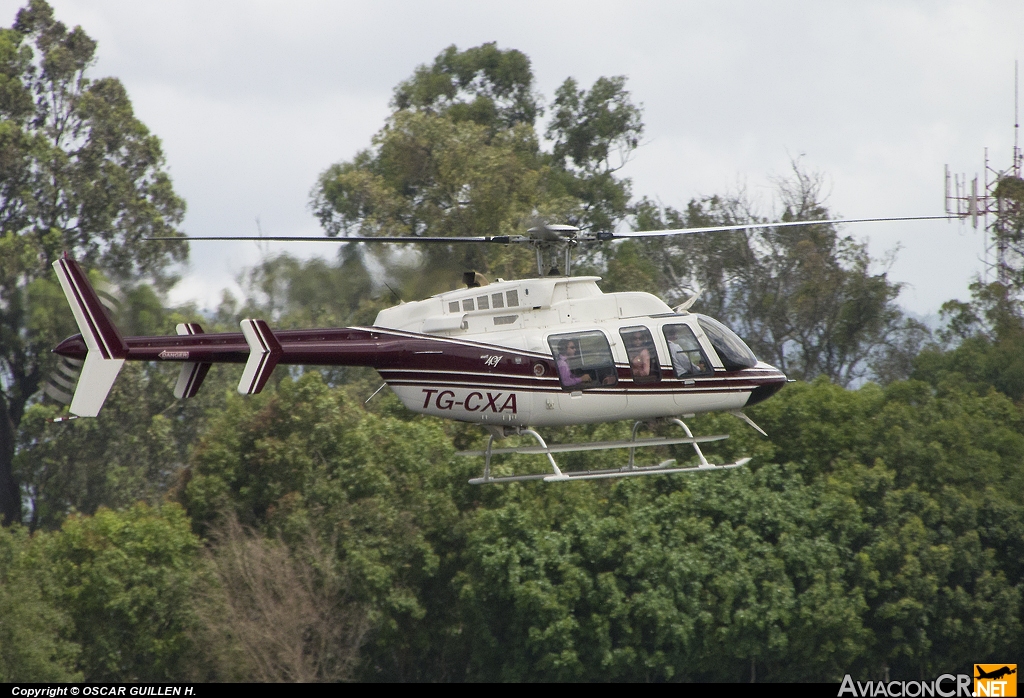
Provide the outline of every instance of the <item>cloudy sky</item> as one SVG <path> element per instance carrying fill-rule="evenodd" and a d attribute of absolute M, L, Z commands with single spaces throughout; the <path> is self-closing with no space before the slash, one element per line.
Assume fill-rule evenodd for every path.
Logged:
<path fill-rule="evenodd" d="M 847 217 L 931 215 L 943 212 L 943 165 L 971 175 L 982 170 L 985 146 L 999 169 L 1010 165 L 1013 141 L 1014 59 L 1024 59 L 1024 3 L 1019 0 L 812 2 L 486 2 L 241 2 L 52 0 L 59 20 L 81 26 L 100 43 L 94 76 L 113 75 L 125 82 L 140 118 L 163 140 L 170 173 L 189 207 L 184 230 L 193 235 L 255 235 L 257 216 L 265 235 L 316 235 L 320 231 L 307 206 L 309 191 L 321 170 L 364 149 L 387 116 L 392 87 L 451 43 L 464 48 L 490 41 L 523 51 L 531 58 L 539 89 L 547 98 L 568 75 L 587 85 L 601 75 L 627 75 L 634 100 L 644 105 L 645 141 L 624 172 L 634 180 L 634 191 L 680 208 L 692 197 L 744 188 L 771 208 L 771 178 L 785 174 L 793 157 L 827 176 L 832 211 Z M 867 240 L 876 256 L 901 247 L 890 276 L 908 285 L 900 301 L 917 314 L 931 314 L 949 297 L 966 297 L 968 283 L 983 270 L 984 235 L 954 222 L 850 225 L 845 232 Z M 254 243 L 222 245 L 193 244 L 191 263 L 171 298 L 213 305 L 238 273 L 262 254 Z M 22 1 L 0 0 L 0 20 L 8 27 Z M 300 254 L 334 254 L 330 245 L 313 245 Z"/>

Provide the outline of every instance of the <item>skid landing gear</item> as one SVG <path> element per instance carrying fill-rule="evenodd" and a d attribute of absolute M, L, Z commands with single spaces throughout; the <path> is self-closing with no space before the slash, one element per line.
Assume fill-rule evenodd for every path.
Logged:
<path fill-rule="evenodd" d="M 709 463 L 700 448 L 699 444 L 723 440 L 729 435 L 694 437 L 688 426 L 681 419 L 671 418 L 669 422 L 680 426 L 686 437 L 674 437 L 637 438 L 637 432 L 645 422 L 635 422 L 630 440 L 570 444 L 557 444 L 549 446 L 535 430 L 522 428 L 497 434 L 492 430 L 486 450 L 480 451 L 465 451 L 455 454 L 460 456 L 485 457 L 484 476 L 469 480 L 469 484 L 486 484 L 534 480 L 543 480 L 547 482 L 562 482 L 572 480 L 603 479 L 650 475 L 742 468 L 751 458 L 742 458 L 734 463 L 719 465 Z M 555 453 L 625 448 L 629 450 L 628 465 L 617 469 L 574 471 L 561 471 L 553 457 Z M 552 474 L 532 474 L 495 477 L 491 475 L 491 459 L 493 455 L 522 454 L 546 455 L 552 469 Z M 690 444 L 695 450 L 700 463 L 696 466 L 674 467 L 677 460 L 671 459 L 652 466 L 635 466 L 635 452 L 636 448 L 674 444 Z M 494 449 L 494 440 L 512 434 L 525 434 L 531 436 L 539 445 L 533 446 Z"/>

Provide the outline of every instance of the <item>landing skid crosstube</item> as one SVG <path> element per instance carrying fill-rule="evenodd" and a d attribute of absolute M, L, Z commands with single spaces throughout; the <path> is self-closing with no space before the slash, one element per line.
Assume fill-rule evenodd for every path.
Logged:
<path fill-rule="evenodd" d="M 738 468 L 749 462 L 751 458 L 742 458 L 733 463 L 719 465 L 708 463 L 698 444 L 725 440 L 729 435 L 718 435 L 694 437 L 687 426 L 680 419 L 668 420 L 681 427 L 686 433 L 685 437 L 636 438 L 637 429 L 645 422 L 635 422 L 631 440 L 548 445 L 536 431 L 522 428 L 519 433 L 532 436 L 540 445 L 493 449 L 495 435 L 491 435 L 486 449 L 481 451 L 463 451 L 455 454 L 459 456 L 486 458 L 483 477 L 470 479 L 469 484 L 490 484 L 536 480 L 551 482 L 575 480 L 604 479 L 649 475 L 707 471 Z M 561 471 L 552 454 L 559 453 L 617 449 L 629 449 L 629 462 L 623 468 L 579 471 Z M 491 456 L 507 454 L 546 455 L 553 471 L 550 475 L 545 473 L 494 477 L 490 473 Z M 634 462 L 635 449 L 642 447 L 671 445 L 690 444 L 695 450 L 700 462 L 697 466 L 675 467 L 676 459 L 671 459 L 652 466 L 636 466 Z"/>

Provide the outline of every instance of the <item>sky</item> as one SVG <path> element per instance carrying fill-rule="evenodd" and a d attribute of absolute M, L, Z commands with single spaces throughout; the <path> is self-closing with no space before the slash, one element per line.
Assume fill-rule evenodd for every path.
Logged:
<path fill-rule="evenodd" d="M 490 41 L 527 53 L 545 102 L 569 75 L 587 87 L 600 76 L 625 75 L 634 101 L 643 105 L 645 140 L 621 173 L 633 180 L 633 192 L 681 209 L 692 197 L 743 190 L 771 212 L 773 180 L 786 174 L 793 159 L 824 176 L 830 209 L 843 217 L 938 215 L 944 212 L 944 164 L 971 177 L 983 171 L 986 146 L 997 170 L 1010 166 L 1014 134 L 1014 60 L 1024 60 L 1024 3 L 1019 0 L 924 1 L 632 2 L 461 2 L 191 1 L 51 0 L 58 20 L 83 27 L 100 44 L 93 77 L 116 76 L 126 85 L 138 117 L 162 139 L 170 175 L 189 208 L 182 229 L 190 235 L 254 235 L 259 227 L 265 235 L 319 235 L 320 227 L 308 208 L 309 193 L 322 170 L 365 149 L 386 120 L 393 87 L 452 43 L 463 49 Z M 928 317 L 950 298 L 967 298 L 969 283 L 984 272 L 985 235 L 960 222 L 852 223 L 843 232 L 865 241 L 876 258 L 896 251 L 889 278 L 906 285 L 898 301 L 912 313 Z M 170 299 L 212 309 L 245 268 L 269 253 L 334 256 L 333 244 L 193 243 L 190 261 Z M 0 0 L 0 25 L 9 26 L 23 1 Z"/>

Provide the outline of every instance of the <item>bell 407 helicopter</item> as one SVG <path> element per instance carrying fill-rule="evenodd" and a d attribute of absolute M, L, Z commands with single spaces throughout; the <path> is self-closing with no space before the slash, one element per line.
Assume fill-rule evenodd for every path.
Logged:
<path fill-rule="evenodd" d="M 297 240 L 384 243 L 453 243 L 530 244 L 537 252 L 539 278 L 489 283 L 473 271 L 465 275 L 466 287 L 380 311 L 373 326 L 274 331 L 263 319 L 242 319 L 240 333 L 204 333 L 199 323 L 178 324 L 176 336 L 121 336 L 81 267 L 67 255 L 53 263 L 81 333 L 62 341 L 53 351 L 82 367 L 70 406 L 70 418 L 97 416 L 125 360 L 176 362 L 182 365 L 174 393 L 180 399 L 196 395 L 213 363 L 245 364 L 238 390 L 242 395 L 261 392 L 276 365 L 367 366 L 374 368 L 407 408 L 419 413 L 479 424 L 491 434 L 486 449 L 458 454 L 485 458 L 484 473 L 471 484 L 540 479 L 550 482 L 737 468 L 750 460 L 718 465 L 708 463 L 699 444 L 725 439 L 728 435 L 694 436 L 682 418 L 715 411 L 731 413 L 764 434 L 741 410 L 773 396 L 788 380 L 780 370 L 759 360 L 736 334 L 713 318 L 688 311 L 696 296 L 674 309 L 655 296 L 644 292 L 602 293 L 594 276 L 571 277 L 571 250 L 580 243 L 730 230 L 885 220 L 920 220 L 946 217 L 927 217 L 789 222 L 619 233 L 585 233 L 570 225 L 548 225 L 531 228 L 525 236 L 470 237 L 350 237 L 342 238 L 224 237 L 160 238 L 172 240 Z M 548 445 L 534 428 L 626 420 L 635 421 L 630 440 Z M 628 448 L 629 460 L 623 468 L 592 471 L 561 471 L 554 453 Z M 649 467 L 634 464 L 635 448 L 688 443 L 694 448 L 699 465 L 679 468 L 673 459 Z M 508 453 L 546 455 L 551 473 L 492 476 L 491 457 Z M 641 425 L 663 419 L 682 428 L 677 437 L 637 438 Z M 494 442 L 514 434 L 530 435 L 538 445 L 495 449 Z M 564 255 L 564 276 L 556 267 L 543 277 L 545 254 Z"/>

